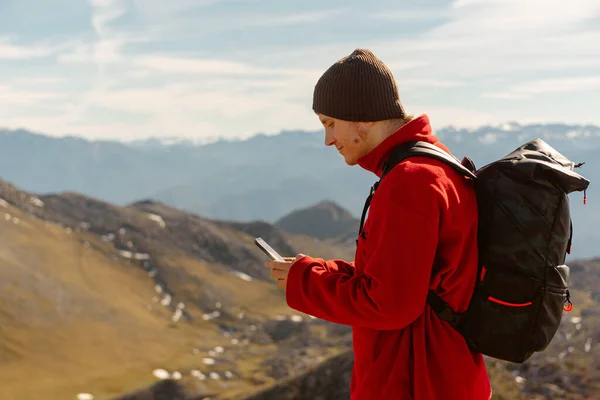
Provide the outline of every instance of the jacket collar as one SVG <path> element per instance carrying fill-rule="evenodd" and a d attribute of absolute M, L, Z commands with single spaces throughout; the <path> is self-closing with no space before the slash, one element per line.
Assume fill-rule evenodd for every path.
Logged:
<path fill-rule="evenodd" d="M 432 134 L 430 123 L 428 116 L 424 114 L 408 122 L 393 133 L 368 153 L 359 158 L 357 162 L 362 168 L 371 172 L 381 178 L 383 164 L 392 149 L 397 146 L 403 143 L 416 140 L 428 142 L 439 146 L 446 151 L 449 150 L 439 142 L 437 137 Z"/>

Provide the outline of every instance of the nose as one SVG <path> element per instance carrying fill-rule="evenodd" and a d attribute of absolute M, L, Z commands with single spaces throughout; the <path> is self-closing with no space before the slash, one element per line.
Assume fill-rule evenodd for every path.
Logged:
<path fill-rule="evenodd" d="M 325 131 L 325 145 L 328 146 L 335 144 L 335 138 L 332 131 L 334 131 L 332 129 L 328 128 L 326 128 Z"/>

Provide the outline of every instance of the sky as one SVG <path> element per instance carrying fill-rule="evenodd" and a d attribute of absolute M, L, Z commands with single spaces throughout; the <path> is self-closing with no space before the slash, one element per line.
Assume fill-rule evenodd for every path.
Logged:
<path fill-rule="evenodd" d="M 323 128 L 311 108 L 313 88 L 319 77 L 331 64 L 358 48 L 368 48 L 390 67 L 397 81 L 404 108 L 413 115 L 428 114 L 435 130 L 444 126 L 471 127 L 487 124 L 545 122 L 600 124 L 600 0 L 375 0 L 370 3 L 363 0 L 0 0 L 0 128 L 22 128 L 54 136 L 74 135 L 94 139 L 130 140 L 151 137 L 182 137 L 204 140 L 220 137 L 241 138 L 260 133 L 271 134 L 294 129 L 318 130 Z"/>

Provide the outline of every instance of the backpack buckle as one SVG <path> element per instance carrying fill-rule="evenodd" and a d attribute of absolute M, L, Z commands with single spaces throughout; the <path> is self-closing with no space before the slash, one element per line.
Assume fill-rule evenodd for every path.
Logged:
<path fill-rule="evenodd" d="M 456 328 L 459 325 L 463 318 L 463 316 L 454 312 L 450 307 L 444 307 L 444 309 L 438 314 L 439 318 L 449 323 L 452 327 Z"/>

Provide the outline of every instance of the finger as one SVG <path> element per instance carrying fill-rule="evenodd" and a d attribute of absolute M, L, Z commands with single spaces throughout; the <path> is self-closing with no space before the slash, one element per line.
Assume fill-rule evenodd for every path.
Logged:
<path fill-rule="evenodd" d="M 277 286 L 284 289 L 286 288 L 287 280 L 288 279 L 278 279 L 277 282 Z"/>
<path fill-rule="evenodd" d="M 270 261 L 265 264 L 267 268 L 280 270 L 284 270 L 288 268 L 290 263 L 288 262 L 272 261 Z"/>
<path fill-rule="evenodd" d="M 284 257 L 285 261 L 288 262 L 295 261 L 296 258 L 294 257 Z"/>
<path fill-rule="evenodd" d="M 287 277 L 287 271 L 283 271 L 275 269 L 272 269 L 270 274 L 272 278 L 277 279 L 283 279 Z"/>
<path fill-rule="evenodd" d="M 305 256 L 304 254 L 300 253 L 295 257 L 295 260 L 299 260 L 301 258 Z"/>

